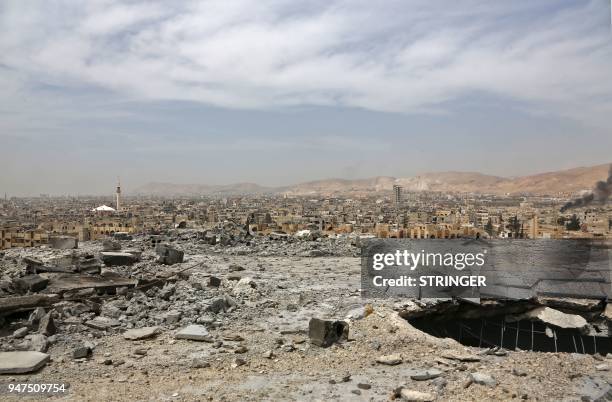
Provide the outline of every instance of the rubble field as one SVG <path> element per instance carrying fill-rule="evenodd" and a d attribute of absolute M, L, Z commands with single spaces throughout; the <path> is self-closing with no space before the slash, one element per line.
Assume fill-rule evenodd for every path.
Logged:
<path fill-rule="evenodd" d="M 359 292 L 361 278 L 359 249 L 347 239 L 256 239 L 241 243 L 213 244 L 193 233 L 163 237 L 137 236 L 131 239 L 79 243 L 77 249 L 47 248 L 11 249 L 0 252 L 0 382 L 61 382 L 70 384 L 68 394 L 49 398 L 82 401 L 160 400 L 165 401 L 326 400 L 369 401 L 389 400 L 438 401 L 528 400 L 551 401 L 612 401 L 612 356 L 596 342 L 572 351 L 559 340 L 558 351 L 532 351 L 506 340 L 496 347 L 480 340 L 480 347 L 455 336 L 433 336 L 425 324 L 450 316 L 475 318 L 473 314 L 511 316 L 543 327 L 543 336 L 556 340 L 563 335 L 586 342 L 594 331 L 605 331 L 612 312 L 599 300 L 535 300 L 509 307 L 495 303 L 472 309 L 454 302 L 387 299 L 364 300 Z M 24 396 L 2 396 L 3 400 L 22 400 Z"/>

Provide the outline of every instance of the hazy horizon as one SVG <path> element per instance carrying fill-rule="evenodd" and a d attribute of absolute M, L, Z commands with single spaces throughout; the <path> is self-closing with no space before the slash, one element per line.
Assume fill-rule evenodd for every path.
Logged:
<path fill-rule="evenodd" d="M 608 121 L 612 111 L 612 39 L 609 1 L 548 0 L 495 3 L 472 0 L 453 5 L 423 1 L 387 1 L 384 8 L 367 1 L 343 1 L 299 3 L 273 0 L 254 3 L 240 0 L 172 3 L 157 1 L 26 2 L 10 0 L 0 3 L 0 8 L 0 111 L 1 194 L 17 195 L 60 194 L 110 194 L 119 175 L 126 190 L 151 182 L 217 185 L 246 182 L 275 187 L 328 178 L 408 177 L 427 172 L 466 171 L 509 177 L 609 163 L 612 143 Z"/>

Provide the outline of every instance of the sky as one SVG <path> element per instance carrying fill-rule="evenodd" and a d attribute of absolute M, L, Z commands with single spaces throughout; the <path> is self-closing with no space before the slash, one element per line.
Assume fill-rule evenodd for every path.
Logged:
<path fill-rule="evenodd" d="M 119 175 L 125 194 L 148 182 L 219 184 L 252 182 L 272 187 L 325 178 L 404 177 L 435 171 L 473 171 L 502 176 L 514 176 L 612 162 L 612 37 L 609 0 L 433 1 L 429 0 L 337 1 L 223 0 L 219 1 L 3 0 L 0 6 L 0 192 L 11 195 L 64 194 L 111 194 Z"/>

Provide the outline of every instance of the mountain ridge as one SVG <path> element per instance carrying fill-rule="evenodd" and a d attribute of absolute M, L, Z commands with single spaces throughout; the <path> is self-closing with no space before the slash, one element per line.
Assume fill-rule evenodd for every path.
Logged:
<path fill-rule="evenodd" d="M 602 164 L 593 166 L 574 168 L 513 177 L 504 177 L 474 172 L 448 171 L 424 173 L 409 177 L 376 176 L 356 179 L 332 178 L 309 181 L 283 187 L 269 187 L 247 182 L 222 185 L 190 184 L 182 184 L 158 182 L 151 182 L 137 188 L 133 193 L 139 195 L 168 196 L 227 195 L 252 194 L 284 194 L 300 196 L 315 195 L 366 194 L 364 193 L 392 191 L 393 185 L 400 185 L 407 191 L 427 191 L 460 192 L 499 194 L 523 194 L 546 195 L 569 194 L 591 189 L 598 180 L 605 180 L 608 174 L 609 164 Z"/>

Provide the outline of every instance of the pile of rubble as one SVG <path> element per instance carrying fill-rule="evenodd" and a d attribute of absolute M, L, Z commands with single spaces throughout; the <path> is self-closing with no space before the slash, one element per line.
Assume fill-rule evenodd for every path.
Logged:
<path fill-rule="evenodd" d="M 219 234 L 184 230 L 167 234 L 78 243 L 78 248 L 42 248 L 5 250 L 0 258 L 0 374 L 27 375 L 55 375 L 91 385 L 130 382 L 130 397 L 149 400 L 153 388 L 165 390 L 176 382 L 176 389 L 155 399 L 170 399 L 199 385 L 220 399 L 375 400 L 513 399 L 561 398 L 568 389 L 579 399 L 594 400 L 611 395 L 612 349 L 609 345 L 609 326 L 612 321 L 612 306 L 603 301 L 543 298 L 513 302 L 461 300 L 369 300 L 366 304 L 360 294 L 360 267 L 356 240 L 336 238 L 242 235 L 222 244 Z M 97 394 L 77 394 L 76 400 L 105 399 Z M 313 258 L 312 250 L 329 250 L 326 258 Z M 255 381 L 254 389 L 240 387 Z M 198 400 L 202 393 L 184 397 Z"/>

